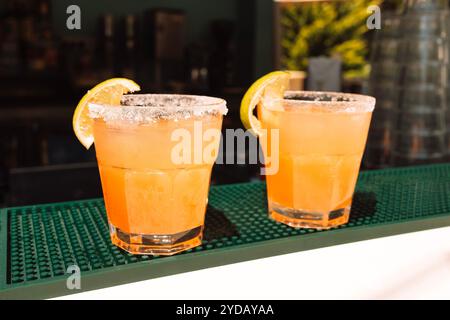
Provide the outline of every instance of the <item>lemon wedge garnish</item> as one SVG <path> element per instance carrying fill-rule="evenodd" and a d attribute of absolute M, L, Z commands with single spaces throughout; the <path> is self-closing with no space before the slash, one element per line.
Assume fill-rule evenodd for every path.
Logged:
<path fill-rule="evenodd" d="M 284 92 L 288 89 L 290 76 L 288 72 L 280 71 L 274 71 L 260 78 L 252 84 L 245 94 L 241 102 L 240 113 L 241 120 L 245 128 L 254 134 L 258 136 L 261 128 L 261 123 L 253 113 L 256 107 L 261 101 L 263 99 L 266 101 L 270 101 L 270 99 L 278 99 L 283 98 Z"/>
<path fill-rule="evenodd" d="M 94 143 L 93 131 L 93 120 L 89 116 L 88 104 L 91 103 L 113 105 L 119 105 L 123 94 L 140 90 L 140 87 L 134 81 L 124 78 L 114 78 L 107 80 L 100 83 L 86 93 L 79 102 L 74 112 L 73 119 L 73 129 L 78 139 L 87 150 Z"/>

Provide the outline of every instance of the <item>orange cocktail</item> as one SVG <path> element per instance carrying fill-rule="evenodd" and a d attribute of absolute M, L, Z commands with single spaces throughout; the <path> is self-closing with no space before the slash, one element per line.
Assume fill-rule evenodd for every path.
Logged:
<path fill-rule="evenodd" d="M 263 129 L 260 135 L 265 157 L 273 157 L 273 150 L 278 150 L 279 160 L 277 172 L 266 176 L 270 218 L 291 226 L 324 229 L 342 224 L 348 221 L 352 199 L 368 132 L 375 99 L 367 96 L 337 93 L 303 92 L 285 92 L 285 99 L 263 100 L 258 109 L 259 116 Z M 276 142 L 270 133 L 272 129 L 279 130 L 279 138 Z"/>
<path fill-rule="evenodd" d="M 218 153 L 222 117 L 226 110 L 225 103 L 222 99 L 194 96 L 170 95 L 125 95 L 122 100 L 122 106 L 90 105 L 90 113 L 94 120 L 94 135 L 96 152 L 111 234 L 112 242 L 118 246 L 132 253 L 143 254 L 170 255 L 199 245 L 201 241 L 211 170 Z M 204 139 L 206 132 L 209 136 Z"/>

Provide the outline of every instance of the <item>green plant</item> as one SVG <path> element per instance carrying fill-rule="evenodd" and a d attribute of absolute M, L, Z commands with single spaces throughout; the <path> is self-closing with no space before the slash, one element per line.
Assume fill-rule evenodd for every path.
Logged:
<path fill-rule="evenodd" d="M 379 5 L 383 0 L 353 0 L 351 1 L 337 1 L 296 4 L 289 4 L 282 7 L 281 16 L 282 37 L 281 41 L 282 51 L 281 63 L 284 68 L 295 70 L 306 70 L 308 62 L 308 57 L 321 56 L 338 56 L 342 59 L 344 75 L 349 77 L 367 74 L 368 41 L 366 36 L 369 30 L 365 24 L 370 13 L 366 10 L 371 5 Z"/>

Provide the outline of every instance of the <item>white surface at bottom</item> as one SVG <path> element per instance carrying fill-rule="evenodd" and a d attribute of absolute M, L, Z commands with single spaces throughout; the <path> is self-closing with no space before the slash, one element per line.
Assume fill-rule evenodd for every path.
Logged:
<path fill-rule="evenodd" d="M 365 241 L 284 255 L 234 264 L 138 282 L 61 297 L 58 299 L 450 299 L 450 227 L 442 228 Z"/>

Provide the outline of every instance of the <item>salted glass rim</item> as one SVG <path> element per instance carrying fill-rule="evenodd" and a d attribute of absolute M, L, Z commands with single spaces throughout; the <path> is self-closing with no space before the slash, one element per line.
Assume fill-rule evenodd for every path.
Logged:
<path fill-rule="evenodd" d="M 175 94 L 127 94 L 122 97 L 120 106 L 107 104 L 93 103 L 88 104 L 90 118 L 101 119 L 108 121 L 119 120 L 124 120 L 136 122 L 145 122 L 150 120 L 187 118 L 194 116 L 202 116 L 206 114 L 219 113 L 225 116 L 228 111 L 225 100 L 221 98 L 201 95 Z"/>
<path fill-rule="evenodd" d="M 351 93 L 347 93 L 328 91 L 289 91 L 291 90 L 285 92 L 283 98 L 273 99 L 271 103 L 276 103 L 281 102 L 285 105 L 289 105 L 297 107 L 301 110 L 301 107 L 324 107 L 331 111 L 332 110 L 346 112 L 372 112 L 374 109 L 376 101 L 374 97 L 366 95 Z M 323 100 L 325 98 L 328 100 Z"/>
<path fill-rule="evenodd" d="M 226 101 L 224 99 L 216 97 L 201 95 L 179 94 L 169 94 L 149 93 L 144 94 L 127 94 L 123 96 L 121 102 L 121 109 L 125 107 L 146 108 L 156 108 L 177 109 L 198 108 L 196 107 L 210 108 L 219 107 L 222 105 L 226 105 Z M 181 99 L 191 99 L 197 101 L 197 102 L 190 105 L 170 105 L 168 101 L 163 101 L 165 105 L 147 105 L 143 103 L 138 103 L 136 100 L 140 98 L 171 98 L 180 99 L 178 103 L 181 103 Z M 106 108 L 115 108 L 118 106 L 116 105 L 97 103 L 90 103 L 91 105 L 95 105 L 102 106 Z M 130 100 L 135 99 L 135 103 L 130 103 L 125 101 Z M 122 104 L 123 102 L 128 104 Z"/>

